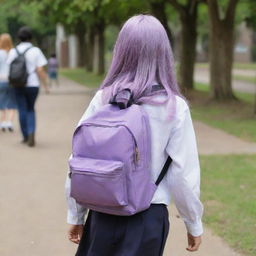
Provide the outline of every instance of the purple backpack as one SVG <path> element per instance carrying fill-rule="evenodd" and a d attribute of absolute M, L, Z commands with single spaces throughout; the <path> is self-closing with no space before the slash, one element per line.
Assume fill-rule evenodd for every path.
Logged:
<path fill-rule="evenodd" d="M 171 157 L 168 158 L 162 171 L 157 181 L 153 182 L 151 176 L 150 169 L 151 147 L 149 122 L 147 115 L 143 110 L 141 106 L 132 103 L 131 96 L 129 101 L 123 101 L 124 97 L 115 98 L 111 103 L 102 107 L 98 112 L 88 119 L 82 122 L 76 129 L 73 136 L 72 151 L 73 157 L 69 160 L 71 183 L 71 196 L 80 204 L 92 210 L 115 215 L 131 215 L 149 208 L 154 192 L 166 173 L 171 162 Z"/>

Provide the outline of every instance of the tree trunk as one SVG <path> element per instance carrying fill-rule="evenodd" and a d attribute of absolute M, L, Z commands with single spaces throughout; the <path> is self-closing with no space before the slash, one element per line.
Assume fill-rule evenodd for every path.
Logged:
<path fill-rule="evenodd" d="M 105 38 L 104 34 L 105 30 L 105 26 L 104 22 L 100 22 L 97 27 L 98 41 L 98 68 L 97 73 L 100 75 L 105 73 Z"/>
<path fill-rule="evenodd" d="M 79 31 L 78 33 L 77 31 L 78 43 L 79 41 L 78 54 L 78 66 L 80 67 L 84 67 L 86 62 L 86 44 L 85 35 L 85 31 Z"/>
<path fill-rule="evenodd" d="M 228 99 L 234 99 L 232 88 L 232 74 L 233 52 L 234 41 L 233 39 L 234 35 L 233 34 L 233 27 L 226 26 L 226 25 L 219 21 L 219 25 L 216 24 L 214 29 L 210 35 L 210 48 L 211 46 L 210 55 L 210 75 L 211 93 L 214 98 L 219 100 Z"/>
<path fill-rule="evenodd" d="M 93 70 L 94 56 L 94 52 L 95 36 L 95 32 L 94 28 L 90 27 L 87 39 L 87 46 L 86 67 L 87 71 L 92 72 Z"/>
<path fill-rule="evenodd" d="M 197 31 L 197 25 L 198 9 L 199 1 L 195 0 L 188 0 L 182 4 L 176 0 L 169 0 L 169 3 L 176 9 L 179 14 L 180 19 L 181 23 L 181 35 L 180 58 L 180 64 L 178 76 L 178 79 L 182 90 L 186 93 L 186 91 L 194 89 L 194 69 L 196 58 Z"/>
<path fill-rule="evenodd" d="M 194 69 L 196 58 L 196 54 L 197 32 L 197 7 L 192 15 L 189 11 L 186 11 L 185 15 L 181 15 L 181 26 L 182 24 L 181 33 L 181 39 L 180 56 L 180 60 L 179 75 L 178 79 L 181 87 L 183 91 L 190 90 L 194 88 L 193 80 L 194 74 Z"/>
<path fill-rule="evenodd" d="M 214 98 L 220 100 L 227 100 L 235 98 L 232 88 L 232 74 L 234 39 L 234 27 L 235 11 L 238 0 L 229 0 L 227 10 L 224 18 L 222 20 L 220 17 L 218 5 L 218 2 L 215 0 L 208 1 L 208 10 L 210 22 L 210 75 L 211 93 Z"/>
<path fill-rule="evenodd" d="M 160 21 L 164 27 L 166 31 L 167 35 L 172 46 L 173 49 L 174 47 L 174 38 L 170 29 L 169 25 L 168 24 L 168 20 L 165 11 L 165 1 L 160 1 L 162 2 L 151 2 L 151 9 L 153 13 Z"/>

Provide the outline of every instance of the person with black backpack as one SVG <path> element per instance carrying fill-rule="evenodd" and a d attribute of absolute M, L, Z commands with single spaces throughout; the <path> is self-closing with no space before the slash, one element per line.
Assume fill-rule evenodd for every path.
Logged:
<path fill-rule="evenodd" d="M 22 27 L 18 32 L 18 37 L 21 42 L 14 48 L 10 52 L 8 57 L 7 62 L 10 66 L 9 77 L 9 81 L 15 92 L 18 108 L 19 116 L 19 120 L 23 138 L 22 142 L 26 144 L 31 147 L 35 146 L 35 141 L 36 119 L 35 111 L 34 107 L 39 92 L 40 80 L 41 81 L 46 93 L 49 93 L 47 82 L 47 76 L 43 66 L 47 65 L 47 60 L 41 50 L 37 47 L 33 46 L 31 42 L 32 38 L 32 33 L 29 27 Z"/>

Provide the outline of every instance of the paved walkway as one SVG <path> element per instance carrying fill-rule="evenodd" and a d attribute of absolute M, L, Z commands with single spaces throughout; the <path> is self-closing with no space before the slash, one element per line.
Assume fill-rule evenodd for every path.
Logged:
<path fill-rule="evenodd" d="M 219 154 L 256 154 L 256 143 L 248 142 L 229 134 L 221 130 L 213 128 L 203 123 L 198 121 L 194 121 L 194 125 L 196 132 L 198 145 L 199 153 L 204 155 Z"/>
<path fill-rule="evenodd" d="M 233 80 L 233 89 L 239 91 L 239 92 L 252 93 L 252 94 L 256 93 L 256 84 L 244 81 L 237 80 Z M 202 83 L 209 84 L 210 79 L 209 70 L 206 68 L 196 68 L 196 70 L 194 76 L 195 81 Z M 256 77 L 256 71 L 253 76 L 253 71 L 240 70 L 236 70 L 235 69 L 234 74 L 240 75 L 244 75 L 250 77 Z"/>
<path fill-rule="evenodd" d="M 37 147 L 32 149 L 20 144 L 20 137 L 17 127 L 14 134 L 0 132 L 0 205 L 1 209 L 0 220 L 1 231 L 0 236 L 0 256 L 73 256 L 77 247 L 68 241 L 66 235 L 66 206 L 64 196 L 64 188 L 65 174 L 67 170 L 67 160 L 70 153 L 71 136 L 74 128 L 94 92 L 65 79 L 61 79 L 61 87 L 54 89 L 50 95 L 41 94 L 37 104 L 38 118 Z M 237 148 L 243 148 L 244 152 L 255 151 L 255 144 L 246 143 L 238 139 L 197 122 L 195 123 L 199 144 L 199 150 L 201 154 L 222 153 L 233 153 L 233 144 L 223 145 L 231 140 L 236 143 Z M 172 206 L 170 212 L 171 230 L 166 248 L 165 255 L 184 256 L 192 254 L 185 252 L 186 242 L 186 233 L 183 223 L 177 216 L 176 211 Z M 200 252 L 192 253 L 196 256 L 240 256 L 232 250 L 219 238 L 211 233 L 209 229 L 205 228 L 203 243 Z M 219 152 L 225 148 L 225 152 Z M 213 150 L 208 151 L 209 147 Z"/>

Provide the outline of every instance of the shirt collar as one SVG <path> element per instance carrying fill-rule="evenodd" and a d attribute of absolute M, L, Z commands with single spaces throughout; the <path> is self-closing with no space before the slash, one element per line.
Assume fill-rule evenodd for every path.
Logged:
<path fill-rule="evenodd" d="M 32 43 L 30 42 L 20 42 L 19 45 L 21 45 L 32 46 Z"/>

